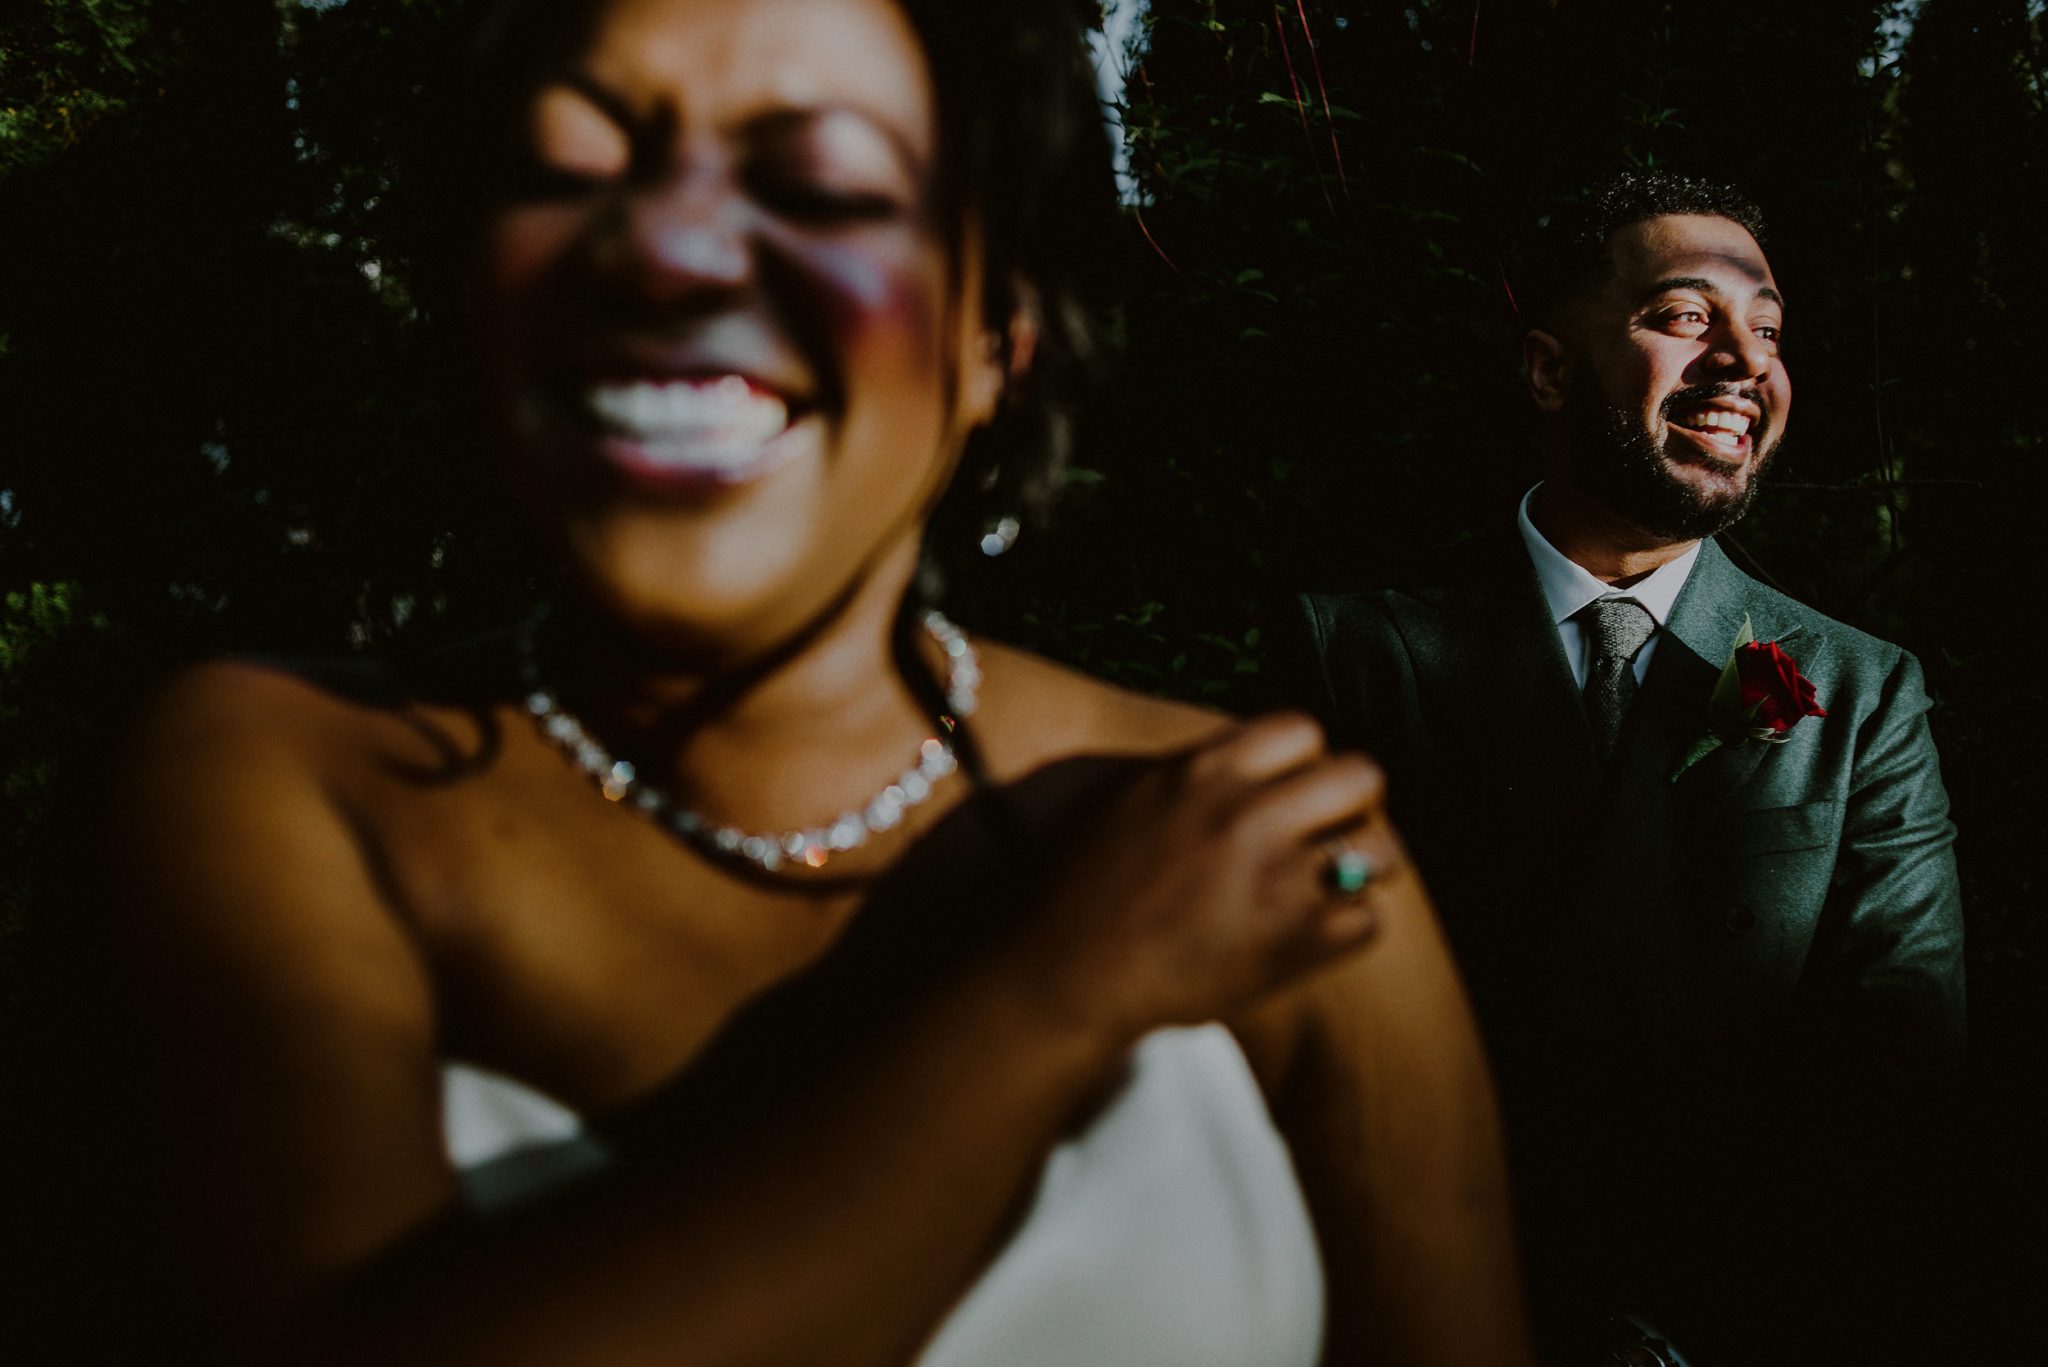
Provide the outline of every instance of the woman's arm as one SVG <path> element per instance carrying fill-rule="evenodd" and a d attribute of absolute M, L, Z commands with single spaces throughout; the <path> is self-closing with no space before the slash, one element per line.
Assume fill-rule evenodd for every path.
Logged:
<path fill-rule="evenodd" d="M 445 1217 L 456 1195 L 439 1136 L 438 1007 L 430 964 L 380 888 L 374 860 L 285 728 L 250 725 L 271 687 L 252 671 L 216 668 L 189 679 L 156 709 L 129 777 L 119 848 L 149 1046 L 160 1055 L 182 1219 L 179 1241 L 229 1338 L 256 1360 L 401 1363 L 629 1363 L 687 1355 L 692 1362 L 883 1363 L 908 1357 L 971 1277 L 1057 1132 L 1141 1030 L 1171 1019 L 1202 1019 L 1359 942 L 1368 920 L 1314 895 L 1312 879 L 1276 879 L 1271 842 L 1329 821 L 1345 779 L 1323 769 L 1319 737 L 1301 721 L 1241 729 L 1137 785 L 1103 821 L 1101 850 L 1075 869 L 1029 933 L 914 1004 L 898 1025 L 718 1163 L 609 1183 L 467 1247 L 430 1277 L 384 1281 L 375 1305 L 335 1293 Z M 1179 861 L 1120 859 L 1142 831 L 1190 851 Z"/>
<path fill-rule="evenodd" d="M 1380 920 L 1373 953 L 1347 959 L 1288 992 L 1264 1013 L 1269 1036 L 1275 1019 L 1285 1018 L 1288 1060 L 1274 1100 L 1277 1119 L 1289 1141 L 1324 1251 L 1329 1298 L 1328 1362 L 1437 1367 L 1513 1367 L 1531 1362 L 1494 1090 L 1469 1007 L 1425 892 L 1384 825 L 1369 841 L 1386 869 L 1371 887 Z"/>

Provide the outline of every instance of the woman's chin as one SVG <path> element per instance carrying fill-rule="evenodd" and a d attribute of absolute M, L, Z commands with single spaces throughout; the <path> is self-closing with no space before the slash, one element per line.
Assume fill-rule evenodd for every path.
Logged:
<path fill-rule="evenodd" d="M 746 652 L 750 642 L 783 617 L 801 620 L 791 609 L 793 575 L 763 573 L 772 567 L 756 565 L 744 576 L 701 567 L 673 535 L 657 546 L 574 545 L 569 569 L 588 604 L 645 643 L 679 655 L 717 657 Z"/>
<path fill-rule="evenodd" d="M 628 635 L 680 664 L 716 669 L 772 653 L 844 604 L 879 593 L 893 605 L 908 586 L 916 555 L 846 556 L 823 564 L 775 554 L 776 546 L 803 546 L 805 538 L 728 538 L 691 533 L 655 519 L 617 514 L 600 525 L 571 529 L 565 543 L 567 564 L 582 599 Z"/>

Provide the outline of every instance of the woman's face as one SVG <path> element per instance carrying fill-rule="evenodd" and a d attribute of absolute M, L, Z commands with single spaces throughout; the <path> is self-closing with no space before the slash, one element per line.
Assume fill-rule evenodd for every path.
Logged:
<path fill-rule="evenodd" d="M 478 320 L 489 402 L 522 496 L 588 591 L 642 634 L 693 649 L 743 655 L 769 648 L 866 582 L 908 576 L 923 523 L 967 431 L 992 411 L 1002 379 L 976 306 L 980 288 L 974 252 L 957 252 L 935 200 L 936 127 L 929 77 L 916 33 L 890 0 L 613 0 L 599 6 L 587 51 L 527 101 L 521 146 L 532 166 L 528 183 L 488 217 L 481 241 Z"/>

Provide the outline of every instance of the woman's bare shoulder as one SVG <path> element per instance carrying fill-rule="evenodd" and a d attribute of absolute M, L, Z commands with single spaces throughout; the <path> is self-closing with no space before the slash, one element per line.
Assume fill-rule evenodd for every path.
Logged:
<path fill-rule="evenodd" d="M 205 1280 L 252 1309 L 293 1303 L 415 1228 L 453 1199 L 434 1110 L 436 1017 L 430 974 L 416 938 L 386 896 L 360 822 L 338 795 L 333 759 L 371 723 L 373 710 L 298 670 L 243 660 L 194 665 L 171 678 L 148 700 L 130 738 L 111 821 L 109 857 L 134 1008 L 165 1076 L 207 1078 L 204 1089 L 168 1092 L 162 1121 L 194 1155 L 175 1219 L 203 1254 Z M 267 1192 L 261 1212 L 251 1207 L 246 1192 Z"/>
<path fill-rule="evenodd" d="M 434 743 L 439 733 L 475 731 L 480 723 L 476 710 L 425 701 L 402 672 L 372 660 L 283 661 L 226 657 L 190 665 L 171 675 L 142 702 L 123 751 L 122 770 L 130 778 L 155 776 L 209 784 L 277 781 L 292 773 L 313 784 L 342 780 L 346 769 L 394 763 L 429 764 L 445 757 L 447 742 Z"/>
<path fill-rule="evenodd" d="M 267 661 L 227 658 L 188 665 L 168 677 L 143 701 L 133 733 L 140 756 L 146 759 L 155 745 L 191 743 L 231 746 L 242 752 L 307 744 L 339 720 L 344 699 L 307 672 Z"/>
<path fill-rule="evenodd" d="M 1237 723 L 1229 715 L 1185 702 L 1141 694 L 1017 648 L 988 643 L 982 646 L 987 682 L 983 695 L 984 714 L 999 768 L 1025 770 L 1083 753 L 1138 758 L 1171 756 L 1213 739 Z"/>
<path fill-rule="evenodd" d="M 367 737 L 379 736 L 378 709 L 350 696 L 308 671 L 260 661 L 216 660 L 185 667 L 165 680 L 140 706 L 116 765 L 111 831 L 112 853 L 127 875 L 131 899 L 159 911 L 178 910 L 215 918 L 255 887 L 269 887 L 290 869 L 360 863 L 359 830 L 339 796 L 346 786 L 344 769 Z"/>
<path fill-rule="evenodd" d="M 397 923 L 378 886 L 376 853 L 362 812 L 360 775 L 407 746 L 406 732 L 390 712 L 304 669 L 259 661 L 221 660 L 189 666 L 167 679 L 141 706 L 116 763 L 108 832 L 109 852 L 130 935 L 203 943 L 271 940 L 293 926 L 337 944 L 358 935 L 389 942 Z"/>

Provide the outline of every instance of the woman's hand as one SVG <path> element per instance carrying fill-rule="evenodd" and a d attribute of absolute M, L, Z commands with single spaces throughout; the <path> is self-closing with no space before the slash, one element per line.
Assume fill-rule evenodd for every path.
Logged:
<path fill-rule="evenodd" d="M 1384 872 L 1400 857 L 1399 844 L 1381 813 L 1385 783 L 1377 767 L 1360 755 L 1330 755 L 1317 725 L 1300 714 L 1282 714 L 1230 727 L 1215 738 L 1142 774 L 1106 808 L 1063 866 L 1016 948 L 1058 1011 L 1078 1024 L 1132 1038 L 1155 1026 L 1213 1020 L 1315 966 L 1356 949 L 1370 936 L 1376 919 L 1371 890 L 1346 897 L 1327 882 L 1333 850 L 1348 844 Z"/>

